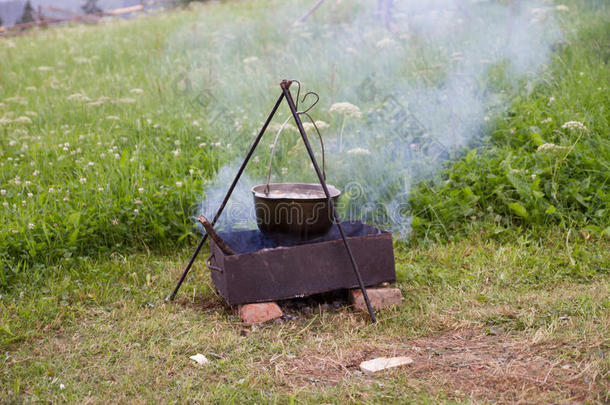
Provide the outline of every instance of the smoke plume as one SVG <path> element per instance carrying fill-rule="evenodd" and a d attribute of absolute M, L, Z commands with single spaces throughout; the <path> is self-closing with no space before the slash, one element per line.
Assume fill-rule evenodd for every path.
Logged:
<path fill-rule="evenodd" d="M 214 142 L 223 150 L 228 162 L 204 191 L 200 212 L 212 218 L 256 132 L 279 95 L 281 79 L 298 79 L 302 85 L 301 96 L 310 89 L 320 95 L 320 101 L 312 111 L 313 118 L 321 124 L 326 149 L 328 181 L 343 191 L 341 217 L 377 223 L 405 235 L 410 227 L 409 193 L 413 183 L 434 176 L 445 160 L 454 157 L 472 142 L 483 136 L 490 121 L 507 107 L 509 93 L 531 89 L 549 56 L 551 45 L 561 37 L 554 19 L 559 10 L 547 2 L 528 1 L 440 0 L 418 1 L 327 0 L 302 23 L 294 23 L 315 2 L 305 1 L 280 1 L 213 4 L 202 8 L 194 23 L 176 32 L 167 42 L 168 59 L 174 68 L 178 64 L 186 73 L 203 106 L 209 124 L 214 130 Z M 229 206 L 224 225 L 253 227 L 251 185 L 265 181 L 270 149 L 275 133 L 272 129 L 264 138 Z M 317 182 L 295 128 L 288 125 L 281 135 L 272 168 L 272 181 Z M 274 129 L 289 115 L 285 105 L 276 116 Z M 310 141 L 319 152 L 315 134 L 310 132 Z M 315 97 L 308 97 L 301 105 L 309 105 Z"/>

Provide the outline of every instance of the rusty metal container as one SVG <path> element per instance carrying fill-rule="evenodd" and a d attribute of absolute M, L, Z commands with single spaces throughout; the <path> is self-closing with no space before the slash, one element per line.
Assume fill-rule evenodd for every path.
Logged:
<path fill-rule="evenodd" d="M 219 233 L 237 254 L 225 255 L 214 242 L 210 241 L 211 251 L 206 263 L 210 269 L 212 279 L 218 291 L 229 305 L 271 301 L 311 295 L 341 289 L 358 288 L 358 282 L 351 266 L 348 254 L 336 226 L 334 224 L 328 233 L 318 238 L 304 242 L 297 238 L 274 239 L 256 230 Z M 392 238 L 390 233 L 358 221 L 342 223 L 365 285 L 370 286 L 385 282 L 394 282 L 396 278 Z"/>

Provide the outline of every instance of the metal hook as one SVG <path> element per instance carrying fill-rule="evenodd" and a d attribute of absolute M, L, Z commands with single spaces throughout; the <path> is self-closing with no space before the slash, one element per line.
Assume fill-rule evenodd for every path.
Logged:
<path fill-rule="evenodd" d="M 302 102 L 304 103 L 306 98 L 310 95 L 310 94 L 315 96 L 316 98 L 315 102 L 310 105 L 307 109 L 302 111 L 298 111 L 299 114 L 302 114 L 307 113 L 319 102 L 320 98 L 318 94 L 312 91 L 310 91 L 304 95 L 301 101 Z"/>

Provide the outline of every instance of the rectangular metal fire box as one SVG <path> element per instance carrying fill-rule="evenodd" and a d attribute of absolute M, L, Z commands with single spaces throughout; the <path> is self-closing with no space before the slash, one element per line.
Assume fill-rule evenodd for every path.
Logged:
<path fill-rule="evenodd" d="M 270 301 L 311 295 L 341 289 L 358 288 L 358 282 L 350 263 L 349 256 L 335 224 L 330 232 L 321 237 L 305 242 L 285 239 L 279 240 L 264 236 L 259 230 L 250 230 L 220 233 L 225 242 L 237 253 L 233 255 L 225 255 L 211 239 L 211 253 L 206 262 L 211 271 L 211 277 L 217 289 L 229 305 Z M 365 285 L 370 286 L 385 282 L 394 282 L 396 278 L 392 238 L 390 233 L 358 221 L 342 223 Z"/>

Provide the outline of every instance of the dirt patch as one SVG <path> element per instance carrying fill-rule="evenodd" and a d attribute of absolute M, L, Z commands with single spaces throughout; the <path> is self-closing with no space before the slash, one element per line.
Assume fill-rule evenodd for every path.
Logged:
<path fill-rule="evenodd" d="M 276 375 L 285 379 L 289 385 L 334 384 L 348 378 L 358 378 L 369 380 L 400 374 L 413 380 L 414 385 L 421 385 L 437 390 L 439 386 L 450 395 L 506 402 L 545 402 L 550 400 L 573 401 L 608 401 L 603 395 L 602 381 L 609 376 L 600 374 L 599 362 L 594 360 L 577 362 L 560 358 L 559 351 L 562 345 L 538 345 L 503 334 L 490 335 L 481 330 L 459 330 L 430 337 L 407 341 L 341 348 L 334 348 L 327 352 L 314 350 L 283 362 L 274 363 Z M 358 370 L 359 362 L 381 356 L 394 356 L 408 355 L 415 360 L 411 365 L 392 371 L 383 372 L 371 378 L 361 375 Z"/>

